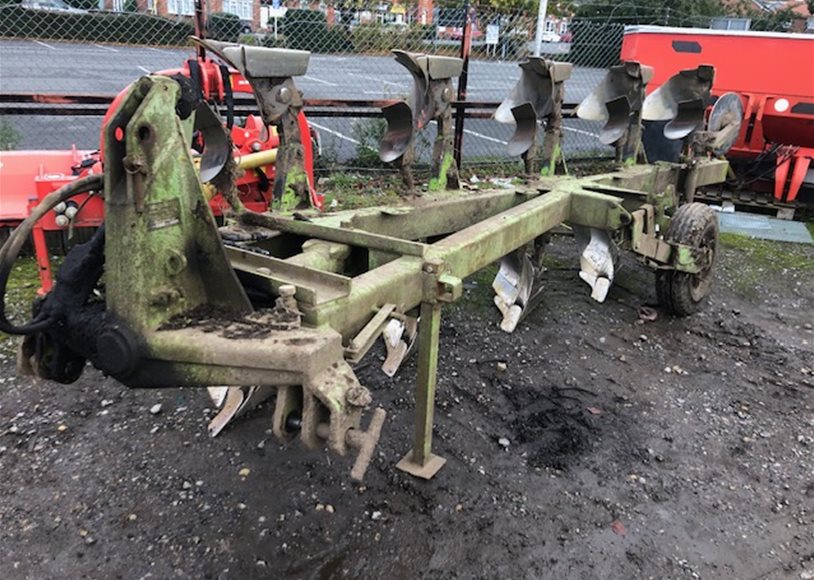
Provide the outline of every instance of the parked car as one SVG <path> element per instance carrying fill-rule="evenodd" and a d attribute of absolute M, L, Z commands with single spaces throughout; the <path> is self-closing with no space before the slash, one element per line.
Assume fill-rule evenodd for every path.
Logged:
<path fill-rule="evenodd" d="M 76 8 L 68 4 L 62 0 L 22 0 L 20 4 L 23 8 L 48 11 L 70 13 L 87 13 L 87 10 Z"/>
<path fill-rule="evenodd" d="M 542 42 L 552 43 L 556 43 L 561 41 L 561 36 L 554 32 L 546 31 L 541 35 Z"/>

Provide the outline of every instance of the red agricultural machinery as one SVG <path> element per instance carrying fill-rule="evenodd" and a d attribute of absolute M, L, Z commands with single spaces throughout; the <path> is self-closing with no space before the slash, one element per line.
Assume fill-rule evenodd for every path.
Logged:
<path fill-rule="evenodd" d="M 230 205 L 223 195 L 235 194 L 244 207 L 252 211 L 267 211 L 272 205 L 284 203 L 283 182 L 275 184 L 277 173 L 277 159 L 280 137 L 275 127 L 265 125 L 259 115 L 249 115 L 239 123 L 235 121 L 232 104 L 235 93 L 253 94 L 250 83 L 237 71 L 204 56 L 186 61 L 180 68 L 154 73 L 180 80 L 190 95 L 190 100 L 202 101 L 225 110 L 225 122 L 232 144 L 222 139 L 221 120 L 199 109 L 196 122 L 194 147 L 204 182 L 208 164 L 221 164 L 221 158 L 230 147 L 239 176 L 234 180 L 234 192 L 209 190 L 209 204 L 216 218 L 220 218 Z M 0 244 L 8 237 L 10 231 L 21 223 L 48 194 L 71 182 L 101 172 L 105 148 L 103 135 L 99 150 L 79 150 L 75 148 L 69 151 L 37 150 L 0 152 Z M 79 240 L 83 240 L 104 221 L 104 201 L 98 196 L 85 194 L 57 206 L 37 223 L 32 233 L 33 245 L 39 268 L 42 294 L 48 292 L 54 287 L 48 249 L 65 245 L 65 240 L 77 231 Z M 301 161 L 307 180 L 310 205 L 321 209 L 323 197 L 315 192 L 313 170 L 315 146 L 318 138 L 300 109 L 296 118 L 302 146 Z M 105 125 L 129 90 L 128 86 L 114 100 L 104 120 Z"/>
<path fill-rule="evenodd" d="M 621 50 L 621 61 L 637 61 L 654 67 L 655 74 L 647 87 L 648 94 L 659 88 L 673 75 L 682 70 L 695 68 L 702 64 L 714 66 L 716 72 L 712 89 L 713 108 L 741 115 L 742 121 L 740 132 L 726 155 L 734 172 L 723 189 L 703 192 L 702 195 L 750 205 L 761 205 L 776 208 L 780 217 L 792 217 L 796 208 L 814 206 L 814 35 L 764 32 L 671 28 L 652 26 L 634 26 L 626 29 Z M 673 160 L 678 150 L 666 151 L 654 142 L 660 127 L 646 127 L 644 141 L 649 160 Z"/>

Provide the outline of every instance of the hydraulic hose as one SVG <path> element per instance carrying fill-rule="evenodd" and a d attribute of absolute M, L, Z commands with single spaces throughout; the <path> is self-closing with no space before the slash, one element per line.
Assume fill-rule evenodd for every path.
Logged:
<path fill-rule="evenodd" d="M 25 335 L 41 331 L 52 325 L 56 320 L 53 314 L 42 313 L 24 325 L 16 326 L 9 321 L 6 316 L 6 294 L 7 284 L 14 265 L 23 246 L 30 235 L 36 223 L 45 215 L 57 205 L 79 194 L 104 188 L 104 174 L 97 174 L 78 179 L 67 184 L 47 195 L 25 220 L 15 229 L 0 250 L 0 331 L 13 335 Z"/>

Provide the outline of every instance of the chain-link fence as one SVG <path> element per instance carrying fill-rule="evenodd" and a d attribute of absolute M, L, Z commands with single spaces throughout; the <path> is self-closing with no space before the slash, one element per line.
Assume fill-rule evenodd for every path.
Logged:
<path fill-rule="evenodd" d="M 565 104 L 572 105 L 585 98 L 603 77 L 605 68 L 618 62 L 625 25 L 657 25 L 788 30 L 792 24 L 780 17 L 766 18 L 687 16 L 666 7 L 649 8 L 630 3 L 588 4 L 548 15 L 543 24 L 541 44 L 535 47 L 537 12 L 532 2 L 526 10 L 497 7 L 505 2 L 454 3 L 410 0 L 380 2 L 341 0 L 333 4 L 297 2 L 287 5 L 271 0 L 207 0 L 206 33 L 210 38 L 253 44 L 309 50 L 313 53 L 307 75 L 295 80 L 308 101 L 349 109 L 343 100 L 369 101 L 405 98 L 411 90 L 412 76 L 390 56 L 391 48 L 458 57 L 467 38 L 470 43 L 466 100 L 487 104 L 502 101 L 520 76 L 517 63 L 537 49 L 546 58 L 573 63 L 573 72 L 566 86 Z M 195 31 L 195 0 L 0 0 L 0 94 L 115 95 L 136 78 L 149 72 L 173 69 L 195 55 L 188 39 Z M 19 148 L 95 148 L 101 119 L 94 116 L 8 116 L 0 121 L 0 139 Z M 376 161 L 375 148 L 385 125 L 382 119 L 373 117 L 315 116 L 309 119 L 321 135 L 323 159 L 335 166 L 369 166 Z M 488 118 L 488 106 L 478 116 L 464 120 L 463 163 L 507 161 L 506 146 L 513 129 Z M 611 150 L 597 141 L 597 124 L 566 117 L 563 136 L 566 159 L 610 156 Z M 419 157 L 428 153 L 434 130 L 431 126 L 418 140 Z"/>

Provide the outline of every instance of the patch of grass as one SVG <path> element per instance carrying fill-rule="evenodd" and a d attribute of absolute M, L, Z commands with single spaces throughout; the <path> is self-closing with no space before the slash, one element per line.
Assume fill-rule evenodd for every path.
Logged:
<path fill-rule="evenodd" d="M 387 124 L 385 120 L 380 118 L 372 119 L 360 119 L 355 121 L 352 126 L 352 133 L 354 138 L 358 143 L 356 147 L 356 157 L 352 163 L 354 166 L 363 167 L 384 167 L 383 162 L 379 158 L 378 150 L 380 142 L 387 128 Z"/>
<path fill-rule="evenodd" d="M 722 270 L 732 281 L 733 289 L 742 296 L 752 298 L 760 298 L 762 288 L 768 279 L 781 277 L 790 270 L 801 272 L 814 271 L 814 252 L 810 246 L 754 239 L 749 237 L 731 233 L 721 233 L 720 238 L 721 247 L 735 255 L 721 263 Z"/>
<path fill-rule="evenodd" d="M 325 196 L 325 206 L 332 210 L 356 209 L 380 205 L 400 205 L 405 202 L 399 194 L 401 183 L 398 176 L 379 174 L 365 175 L 350 173 L 335 173 L 327 180 L 321 188 Z"/>
<path fill-rule="evenodd" d="M 750 237 L 732 233 L 721 233 L 720 238 L 721 244 L 725 247 L 732 248 L 745 253 L 749 264 L 772 270 L 794 269 L 803 270 L 814 270 L 814 261 L 811 256 L 811 251 L 803 245 L 755 239 Z"/>
<path fill-rule="evenodd" d="M 35 258 L 21 258 L 17 262 L 12 272 L 7 286 L 5 303 L 6 307 L 6 316 L 13 322 L 22 323 L 30 318 L 31 305 L 37 294 L 37 290 L 40 286 L 37 264 Z M 13 350 L 16 344 L 15 338 L 0 331 L 0 349 L 7 351 Z"/>

